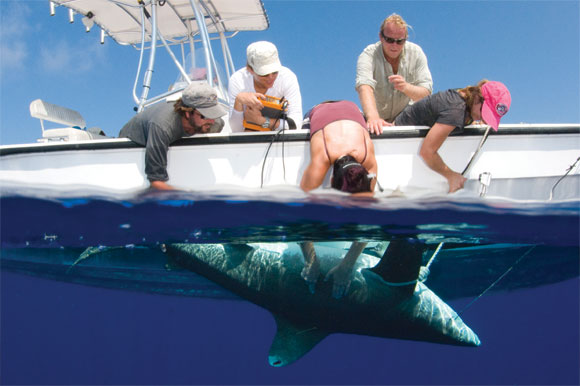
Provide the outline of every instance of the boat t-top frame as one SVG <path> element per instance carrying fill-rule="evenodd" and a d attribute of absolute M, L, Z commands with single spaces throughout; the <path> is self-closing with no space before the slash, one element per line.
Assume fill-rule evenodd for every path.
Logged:
<path fill-rule="evenodd" d="M 69 21 L 73 23 L 75 13 L 83 16 L 82 21 L 88 32 L 96 23 L 101 29 L 101 44 L 107 35 L 121 45 L 130 45 L 141 51 L 133 91 L 133 97 L 139 112 L 149 105 L 180 93 L 191 81 L 204 80 L 215 88 L 222 103 L 228 105 L 227 81 L 235 69 L 227 40 L 243 30 L 266 30 L 270 25 L 261 0 L 49 0 L 51 15 L 55 13 L 56 6 L 63 6 L 69 9 Z M 175 86 L 169 91 L 153 96 L 149 96 L 155 64 L 157 48 L 165 48 L 185 82 Z M 193 73 L 186 69 L 186 52 L 189 52 L 194 63 L 196 43 L 201 45 L 206 66 L 200 78 L 192 78 Z M 227 80 L 222 79 L 211 44 L 212 40 L 220 40 Z M 181 61 L 177 58 L 172 48 L 177 46 L 181 49 Z M 146 52 L 149 52 L 146 70 L 142 72 Z M 142 91 L 137 93 L 140 82 Z"/>

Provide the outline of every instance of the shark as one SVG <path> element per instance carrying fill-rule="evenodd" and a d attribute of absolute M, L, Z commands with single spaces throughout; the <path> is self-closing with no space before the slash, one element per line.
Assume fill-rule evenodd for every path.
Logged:
<path fill-rule="evenodd" d="M 332 296 L 332 283 L 322 280 L 317 281 L 314 294 L 310 290 L 300 274 L 304 264 L 300 248 L 292 243 L 288 243 L 283 246 L 271 247 L 260 244 L 181 244 L 165 244 L 163 249 L 173 263 L 206 277 L 242 298 L 270 311 L 276 321 L 277 329 L 268 354 L 268 361 L 271 366 L 278 367 L 289 365 L 305 355 L 327 336 L 334 333 L 345 333 L 464 346 L 480 346 L 480 339 L 462 320 L 455 311 L 425 285 L 417 279 L 422 261 L 420 253 L 413 253 L 406 244 L 393 245 L 373 267 L 369 267 L 370 262 L 377 262 L 376 258 L 362 254 L 353 271 L 352 280 L 349 290 L 339 300 Z M 320 262 L 321 278 L 339 262 L 341 255 L 336 248 L 316 246 L 316 252 Z"/>

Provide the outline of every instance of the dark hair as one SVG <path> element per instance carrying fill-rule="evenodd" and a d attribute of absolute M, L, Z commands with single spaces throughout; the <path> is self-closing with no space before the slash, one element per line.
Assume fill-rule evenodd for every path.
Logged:
<path fill-rule="evenodd" d="M 348 193 L 369 192 L 371 191 L 371 180 L 368 175 L 368 171 L 350 155 L 346 155 L 341 157 L 334 162 L 333 169 L 333 174 L 331 184 L 332 188 L 340 190 Z"/>

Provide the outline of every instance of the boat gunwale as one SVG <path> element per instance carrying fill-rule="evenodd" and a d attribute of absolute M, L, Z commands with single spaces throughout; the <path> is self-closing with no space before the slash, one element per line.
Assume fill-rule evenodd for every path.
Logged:
<path fill-rule="evenodd" d="M 276 131 L 266 132 L 248 132 L 225 134 L 220 133 L 202 134 L 182 138 L 172 144 L 171 147 L 235 144 L 268 143 L 273 141 L 282 142 L 304 142 L 309 140 L 309 130 L 287 130 L 282 134 Z M 0 146 L 0 157 L 21 154 L 87 150 L 106 150 L 144 148 L 144 146 L 139 145 L 126 138 L 109 138 L 103 139 L 68 142 L 64 141 L 60 142 L 37 143 Z M 499 131 L 491 133 L 492 136 L 521 135 L 546 135 L 569 134 L 580 134 L 580 124 L 509 124 L 501 126 Z M 424 138 L 429 130 L 427 126 L 407 126 L 395 129 L 391 128 L 386 129 L 381 135 L 371 135 L 372 140 L 388 139 Z M 475 126 L 465 128 L 463 132 L 451 133 L 451 137 L 465 137 L 482 136 L 485 132 L 487 126 Z"/>

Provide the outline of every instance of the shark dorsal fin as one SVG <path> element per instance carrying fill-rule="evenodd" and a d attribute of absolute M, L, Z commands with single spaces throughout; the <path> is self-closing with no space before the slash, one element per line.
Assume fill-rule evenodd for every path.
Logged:
<path fill-rule="evenodd" d="M 287 365 L 295 361 L 300 358 L 308 352 L 329 334 L 327 331 L 321 330 L 317 327 L 312 325 L 298 324 L 294 323 L 279 315 L 274 315 L 277 325 L 277 331 L 271 346 L 269 353 L 269 364 L 275 367 L 279 367 Z"/>
<path fill-rule="evenodd" d="M 422 243 L 416 240 L 400 238 L 401 239 L 393 239 L 389 244 L 383 256 L 377 265 L 370 270 L 379 275 L 385 282 L 390 283 L 397 284 L 410 283 L 400 288 L 406 292 L 408 296 L 412 295 L 415 289 L 415 284 L 419 274 L 424 246 Z"/>

